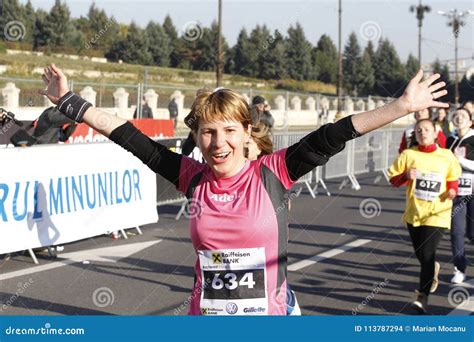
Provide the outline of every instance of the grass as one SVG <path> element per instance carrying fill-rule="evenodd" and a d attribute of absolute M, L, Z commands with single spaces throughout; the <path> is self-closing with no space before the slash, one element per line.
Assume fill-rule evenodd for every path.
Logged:
<path fill-rule="evenodd" d="M 41 68 L 49 64 L 54 63 L 64 69 L 76 70 L 78 73 L 70 77 L 76 82 L 107 83 L 126 83 L 131 84 L 144 83 L 145 66 L 122 63 L 100 63 L 83 60 L 75 60 L 47 55 L 41 56 L 35 56 L 22 54 L 16 55 L 9 55 L 0 50 L 0 65 L 6 65 L 10 68 L 0 76 L 17 78 L 39 79 L 39 75 L 32 72 L 34 68 Z M 282 90 L 294 92 L 336 94 L 336 86 L 315 81 L 277 80 L 264 80 L 236 75 L 225 74 L 223 80 L 226 87 L 238 89 L 258 89 L 262 91 Z M 151 85 L 162 85 L 193 88 L 204 87 L 213 88 L 215 83 L 215 73 L 153 66 L 147 66 L 147 82 Z M 103 75 L 99 77 L 87 77 L 85 71 L 98 71 L 116 75 Z"/>

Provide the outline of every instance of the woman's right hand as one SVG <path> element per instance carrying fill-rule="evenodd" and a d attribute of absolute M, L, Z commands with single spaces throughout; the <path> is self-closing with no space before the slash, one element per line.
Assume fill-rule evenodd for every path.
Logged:
<path fill-rule="evenodd" d="M 53 64 L 45 68 L 42 77 L 43 81 L 47 88 L 38 92 L 39 94 L 47 96 L 50 101 L 56 105 L 58 104 L 61 97 L 65 95 L 69 90 L 66 77 L 62 71 Z"/>
<path fill-rule="evenodd" d="M 417 172 L 416 168 L 411 168 L 406 172 L 406 176 L 408 180 L 414 180 L 416 178 L 416 174 Z"/>

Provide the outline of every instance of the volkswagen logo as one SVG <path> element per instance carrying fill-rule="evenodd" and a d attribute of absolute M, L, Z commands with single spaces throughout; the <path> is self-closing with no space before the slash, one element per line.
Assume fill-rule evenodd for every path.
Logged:
<path fill-rule="evenodd" d="M 237 313 L 238 309 L 238 308 L 237 304 L 233 303 L 234 302 L 229 302 L 226 306 L 226 310 L 230 315 L 234 315 L 233 314 Z"/>

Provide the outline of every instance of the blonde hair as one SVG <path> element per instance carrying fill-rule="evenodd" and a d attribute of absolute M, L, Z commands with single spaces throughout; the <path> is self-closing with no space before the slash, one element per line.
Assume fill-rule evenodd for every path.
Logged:
<path fill-rule="evenodd" d="M 272 139 L 269 133 L 269 128 L 265 124 L 259 123 L 254 127 L 252 127 L 251 137 L 255 142 L 260 151 L 261 151 L 260 156 L 265 155 L 271 154 L 273 151 L 273 146 Z"/>
<path fill-rule="evenodd" d="M 190 113 L 185 117 L 184 122 L 192 131 L 197 132 L 200 120 L 208 122 L 223 121 L 235 121 L 240 122 L 245 129 L 252 123 L 250 109 L 248 104 L 244 96 L 237 92 L 229 89 L 218 89 L 214 91 L 208 90 L 201 90 L 197 92 L 196 97 L 192 105 Z"/>

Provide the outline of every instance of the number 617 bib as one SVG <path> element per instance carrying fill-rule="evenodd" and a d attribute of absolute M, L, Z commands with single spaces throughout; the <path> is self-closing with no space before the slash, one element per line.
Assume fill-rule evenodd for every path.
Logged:
<path fill-rule="evenodd" d="M 268 315 L 268 306 L 266 286 L 265 250 L 262 246 L 261 248 L 228 249 L 214 250 L 199 250 L 198 253 L 200 262 L 202 281 L 200 309 L 203 315 Z"/>
<path fill-rule="evenodd" d="M 444 182 L 444 178 L 441 174 L 435 173 L 424 173 L 417 170 L 417 174 L 416 174 L 414 194 L 416 198 L 421 200 L 428 201 L 434 201 L 439 196 L 441 188 L 442 182 Z"/>

